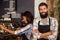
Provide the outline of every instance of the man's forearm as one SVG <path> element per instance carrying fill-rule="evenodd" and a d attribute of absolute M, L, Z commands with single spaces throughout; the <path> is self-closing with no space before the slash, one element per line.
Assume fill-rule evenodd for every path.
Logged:
<path fill-rule="evenodd" d="M 50 31 L 51 32 L 41 33 L 42 34 L 38 36 L 41 36 L 38 38 L 47 38 L 47 36 L 52 35 L 52 32 Z M 32 31 L 35 33 L 40 33 L 37 29 Z"/>
<path fill-rule="evenodd" d="M 46 33 L 42 33 L 40 36 L 40 38 L 44 38 L 50 35 L 52 35 L 52 32 L 48 32 Z"/>

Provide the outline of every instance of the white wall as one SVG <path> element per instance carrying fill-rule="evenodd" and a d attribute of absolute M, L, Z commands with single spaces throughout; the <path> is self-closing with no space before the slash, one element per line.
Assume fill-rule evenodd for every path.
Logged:
<path fill-rule="evenodd" d="M 34 3 L 34 14 L 35 12 L 34 16 L 35 18 L 40 17 L 39 14 L 39 12 L 38 7 L 41 2 L 46 2 L 46 0 L 35 0 Z"/>

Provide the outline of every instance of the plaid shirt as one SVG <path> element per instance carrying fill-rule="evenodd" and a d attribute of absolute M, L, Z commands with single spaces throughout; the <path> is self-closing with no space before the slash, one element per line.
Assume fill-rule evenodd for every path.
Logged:
<path fill-rule="evenodd" d="M 40 18 L 34 19 L 33 26 L 33 30 L 38 29 L 38 23 L 40 20 L 40 25 L 49 25 L 49 18 L 50 18 L 50 29 L 53 33 L 53 34 L 48 36 L 48 39 L 51 40 L 56 40 L 57 39 L 58 27 L 58 23 L 56 19 L 55 18 L 49 17 L 48 16 L 47 20 L 43 20 Z M 37 34 L 38 33 L 34 33 L 33 36 L 34 36 L 34 40 L 38 40 L 36 39 L 40 38 L 41 33 Z"/>
<path fill-rule="evenodd" d="M 22 30 L 17 30 L 15 31 L 15 35 L 20 35 L 25 33 L 26 37 L 30 40 L 30 38 L 32 31 L 32 24 L 28 24 L 28 25 L 21 29 Z"/>

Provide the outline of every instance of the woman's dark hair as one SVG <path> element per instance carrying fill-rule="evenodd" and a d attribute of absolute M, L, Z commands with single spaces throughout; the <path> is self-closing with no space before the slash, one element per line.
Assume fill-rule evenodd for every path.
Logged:
<path fill-rule="evenodd" d="M 34 18 L 31 12 L 27 11 L 26 11 L 20 15 L 22 16 L 20 17 L 26 16 L 28 23 L 33 23 L 33 20 Z"/>

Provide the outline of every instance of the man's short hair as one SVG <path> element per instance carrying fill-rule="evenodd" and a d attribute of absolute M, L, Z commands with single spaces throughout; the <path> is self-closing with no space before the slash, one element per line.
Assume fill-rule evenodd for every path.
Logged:
<path fill-rule="evenodd" d="M 48 7 L 49 6 L 45 3 L 44 2 L 40 3 L 38 8 L 40 9 L 40 6 L 46 6 L 47 9 Z"/>

